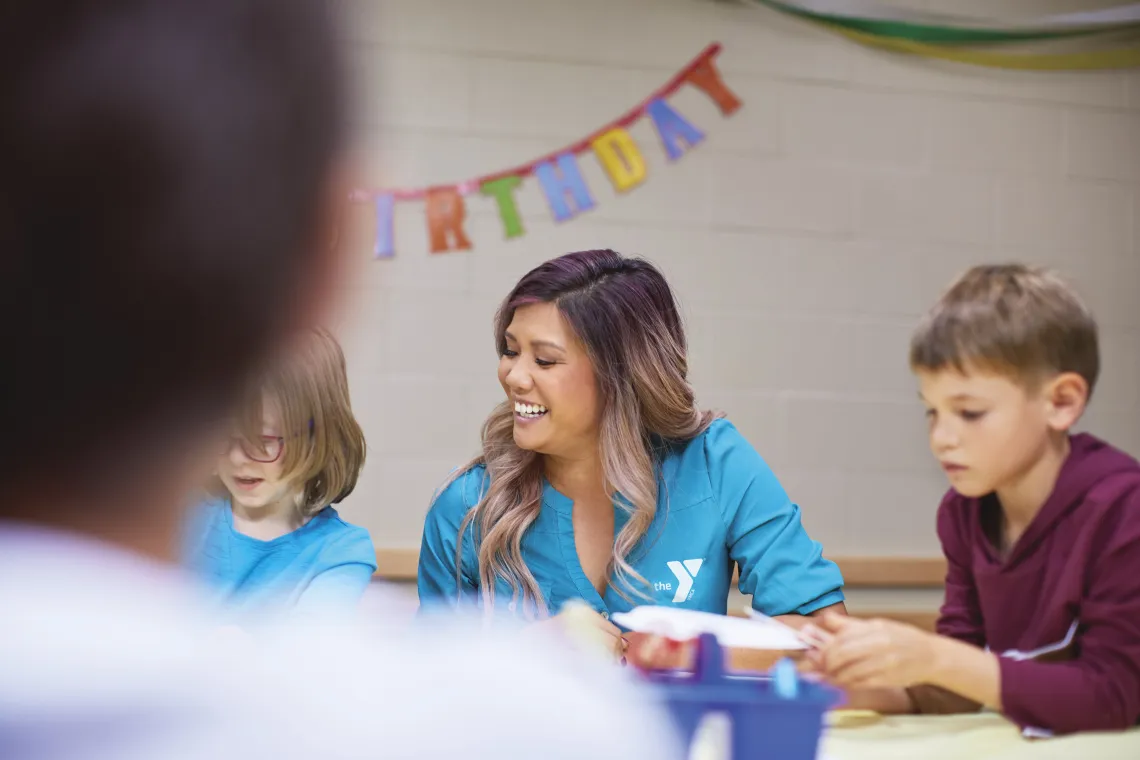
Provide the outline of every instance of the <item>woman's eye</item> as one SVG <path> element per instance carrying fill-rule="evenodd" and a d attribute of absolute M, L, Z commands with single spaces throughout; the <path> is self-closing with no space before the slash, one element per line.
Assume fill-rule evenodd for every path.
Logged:
<path fill-rule="evenodd" d="M 536 358 L 535 361 L 539 366 L 546 367 L 553 366 L 556 362 Z"/>
<path fill-rule="evenodd" d="M 510 349 L 503 349 L 503 357 L 514 358 L 518 356 L 518 352 Z"/>
<path fill-rule="evenodd" d="M 985 412 L 977 411 L 964 410 L 959 413 L 963 420 L 970 422 L 979 420 L 985 416 Z"/>

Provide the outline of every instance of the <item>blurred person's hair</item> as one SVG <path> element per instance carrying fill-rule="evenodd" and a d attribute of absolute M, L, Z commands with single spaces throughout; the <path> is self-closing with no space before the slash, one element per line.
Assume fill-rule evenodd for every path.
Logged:
<path fill-rule="evenodd" d="M 153 457 L 178 456 L 177 444 L 225 414 L 249 373 L 304 314 L 297 297 L 315 274 L 324 272 L 322 231 L 332 177 L 345 137 L 346 96 L 333 21 L 321 0 L 46 0 L 3 4 L 0 15 L 0 267 L 0 345 L 6 355 L 0 375 L 0 512 L 10 506 L 4 496 L 43 483 L 112 484 L 126 473 L 136 478 Z"/>

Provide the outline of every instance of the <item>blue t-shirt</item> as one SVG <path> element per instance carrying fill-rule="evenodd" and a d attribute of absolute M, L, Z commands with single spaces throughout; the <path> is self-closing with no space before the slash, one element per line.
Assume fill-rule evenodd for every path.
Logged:
<path fill-rule="evenodd" d="M 232 510 L 228 498 L 202 502 L 192 510 L 184 545 L 184 564 L 216 593 L 218 600 L 239 614 L 293 611 L 341 611 L 354 607 L 366 590 L 376 568 L 376 553 L 368 531 L 344 521 L 333 507 L 325 507 L 299 529 L 266 542 L 243 534 L 234 529 Z"/>
<path fill-rule="evenodd" d="M 809 538 L 801 523 L 800 512 L 762 458 L 729 421 L 718 418 L 698 437 L 673 448 L 660 462 L 657 511 L 651 526 L 626 560 L 650 585 L 637 589 L 649 596 L 641 597 L 624 588 L 628 601 L 611 585 L 600 595 L 589 581 L 578 560 L 572 525 L 572 502 L 545 482 L 540 514 L 522 539 L 522 555 L 542 592 L 547 607 L 553 614 L 568 600 L 581 599 L 606 616 L 643 604 L 674 605 L 682 608 L 725 614 L 734 565 L 738 565 L 740 592 L 752 595 L 752 607 L 768 615 L 810 612 L 843 601 L 843 580 L 837 565 L 823 558 L 821 545 Z M 420 601 L 425 608 L 462 599 L 478 603 L 478 563 L 472 525 L 465 532 L 459 583 L 455 566 L 458 529 L 466 513 L 480 500 L 486 489 L 485 469 L 479 465 L 460 476 L 437 496 L 427 516 L 419 561 L 418 586 Z M 516 611 L 510 584 L 501 579 L 496 582 L 494 605 Z M 615 505 L 615 537 L 629 519 L 625 510 Z"/>

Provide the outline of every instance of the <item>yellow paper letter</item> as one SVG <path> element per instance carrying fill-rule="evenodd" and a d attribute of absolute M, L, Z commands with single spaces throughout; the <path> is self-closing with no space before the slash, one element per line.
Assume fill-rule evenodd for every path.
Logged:
<path fill-rule="evenodd" d="M 596 138 L 591 145 L 598 159 L 618 192 L 625 192 L 643 182 L 647 174 L 645 160 L 633 139 L 625 129 L 617 127 Z"/>

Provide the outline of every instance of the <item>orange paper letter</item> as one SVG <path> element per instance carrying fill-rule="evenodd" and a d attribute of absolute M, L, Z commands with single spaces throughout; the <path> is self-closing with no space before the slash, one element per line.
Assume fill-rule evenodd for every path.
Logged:
<path fill-rule="evenodd" d="M 446 252 L 452 250 L 469 250 L 472 246 L 463 229 L 466 214 L 464 200 L 455 187 L 430 190 L 426 196 L 426 213 L 430 243 L 430 249 L 432 253 Z M 448 241 L 450 236 L 454 241 Z"/>
<path fill-rule="evenodd" d="M 723 115 L 730 115 L 740 108 L 742 102 L 724 83 L 711 57 L 703 61 L 686 76 L 687 81 L 703 91 L 716 103 Z"/>
<path fill-rule="evenodd" d="M 600 136 L 592 142 L 592 147 L 598 159 L 618 192 L 625 192 L 643 182 L 646 176 L 646 163 L 635 142 L 626 130 L 620 127 L 616 127 Z"/>

